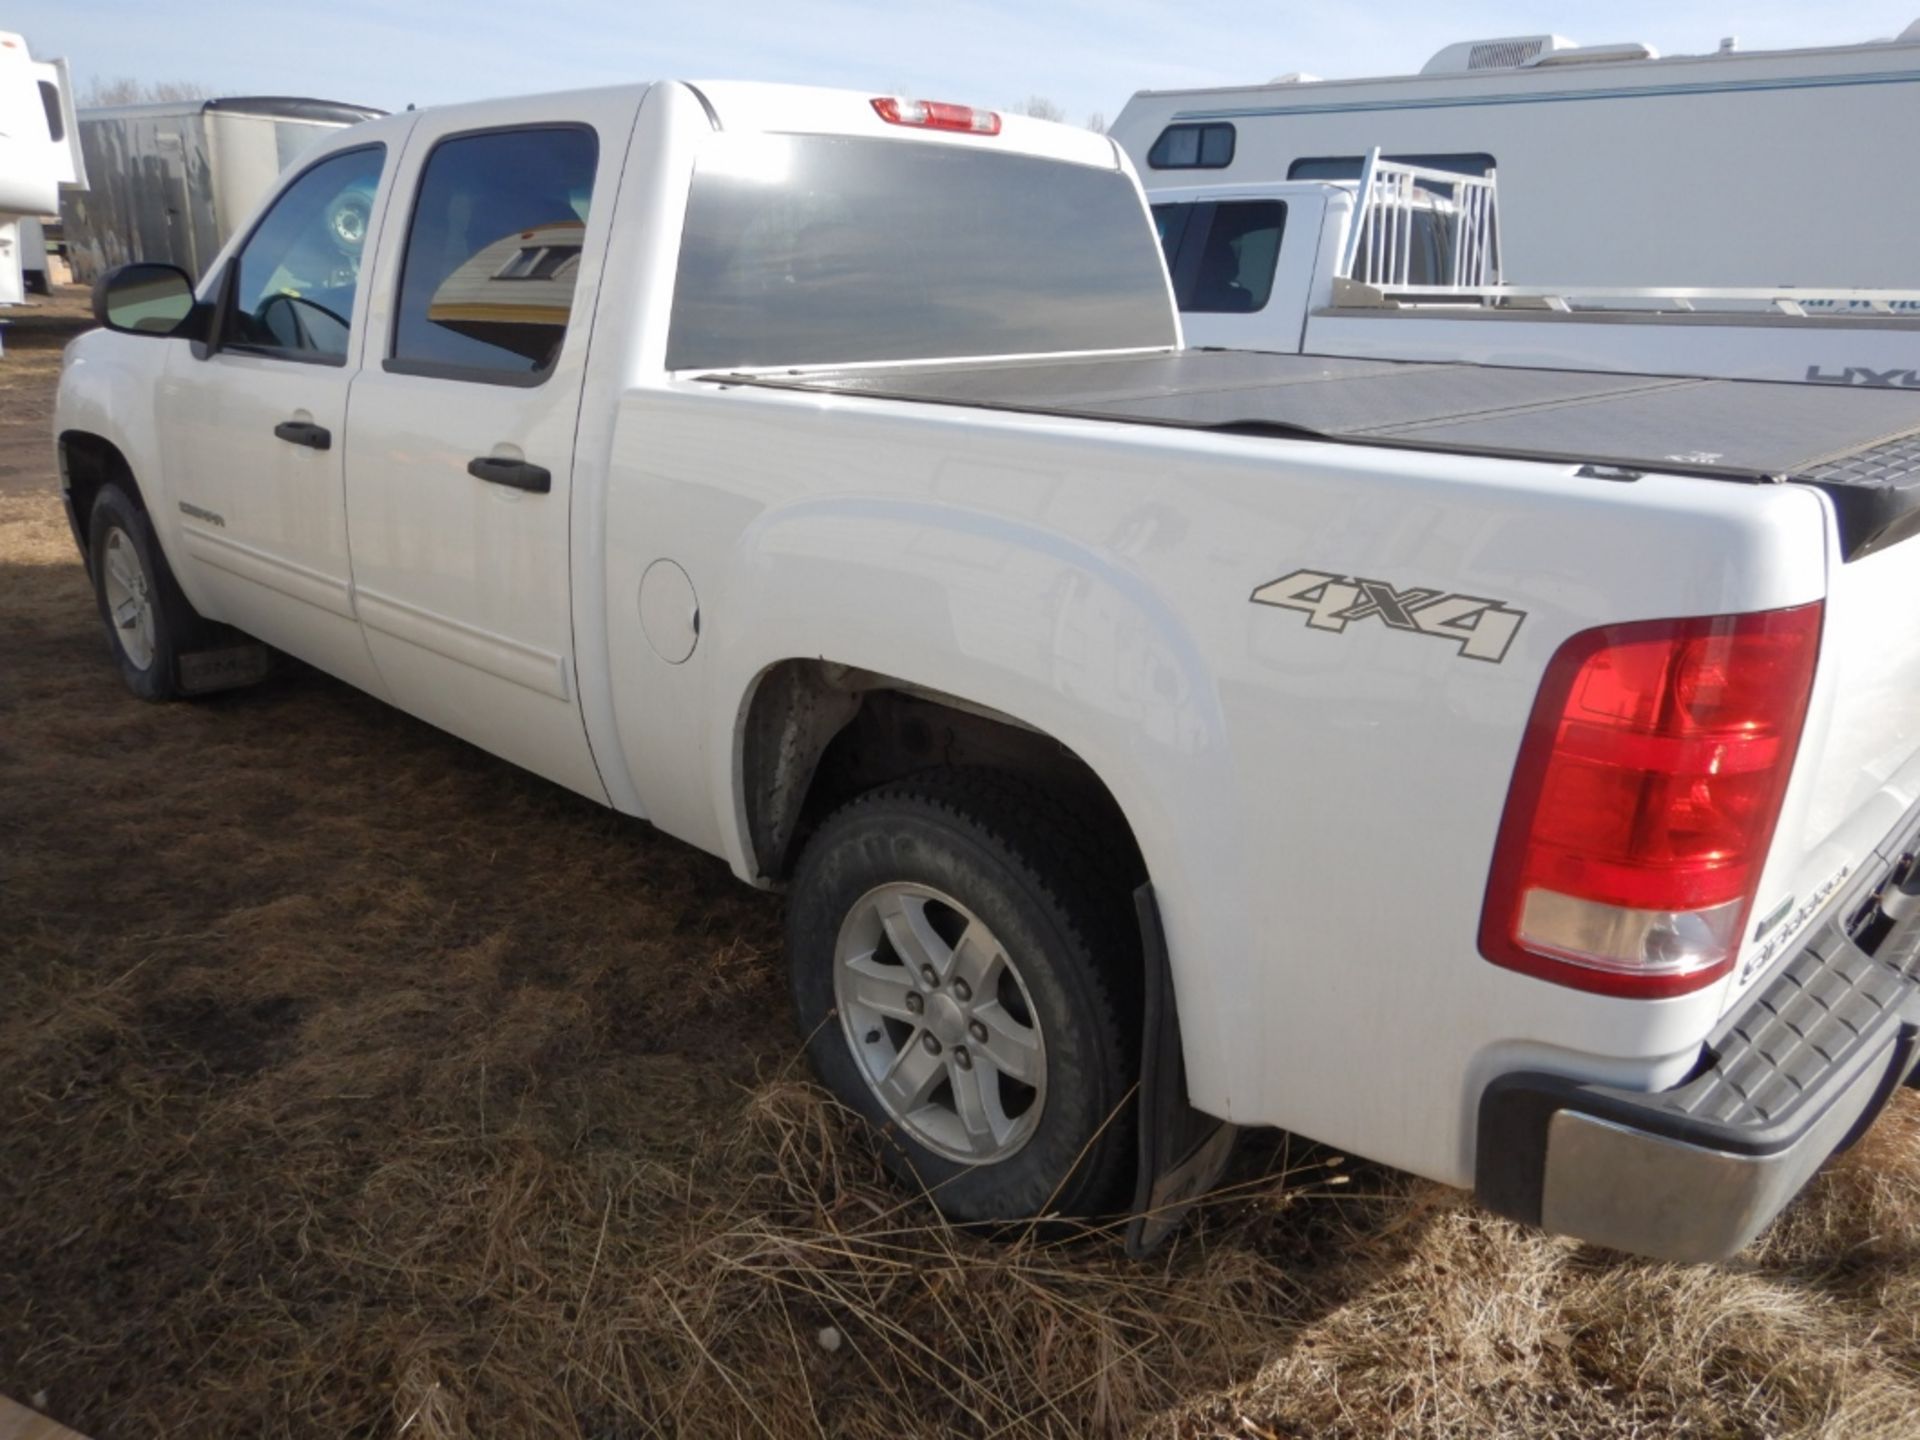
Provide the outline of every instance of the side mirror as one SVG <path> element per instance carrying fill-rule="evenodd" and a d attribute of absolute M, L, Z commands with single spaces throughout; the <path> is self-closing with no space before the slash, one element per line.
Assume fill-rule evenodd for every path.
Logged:
<path fill-rule="evenodd" d="M 192 283 L 185 271 L 168 264 L 142 262 L 120 266 L 102 276 L 93 288 L 92 307 L 96 322 L 109 329 L 125 333 L 164 337 L 184 334 L 186 323 L 196 310 Z"/>

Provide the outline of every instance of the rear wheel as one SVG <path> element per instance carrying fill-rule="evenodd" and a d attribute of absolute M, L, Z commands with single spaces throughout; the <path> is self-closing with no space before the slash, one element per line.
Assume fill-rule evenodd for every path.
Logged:
<path fill-rule="evenodd" d="M 1134 1157 L 1130 1090 L 1138 1068 L 1127 993 L 1139 971 L 1138 946 L 1126 880 L 1105 865 L 1073 819 L 1044 794 L 988 772 L 943 771 L 882 788 L 852 802 L 822 824 L 802 855 L 789 913 L 791 979 L 798 1019 L 823 1082 L 888 1137 L 887 1160 L 895 1171 L 925 1185 L 945 1214 L 962 1221 L 1012 1220 L 1044 1213 L 1103 1214 L 1123 1201 Z"/>

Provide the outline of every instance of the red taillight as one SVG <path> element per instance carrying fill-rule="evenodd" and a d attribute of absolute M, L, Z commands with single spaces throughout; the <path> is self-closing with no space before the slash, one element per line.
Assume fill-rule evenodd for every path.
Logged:
<path fill-rule="evenodd" d="M 1823 610 L 1818 602 L 1797 608 L 1735 616 L 1647 622 L 1586 631 L 1563 643 L 1548 668 L 1528 726 L 1501 827 L 1482 921 L 1481 952 L 1495 963 L 1576 988 L 1644 999 L 1698 990 L 1727 973 L 1733 963 L 1775 828 L 1801 733 L 1817 655 Z"/>
<path fill-rule="evenodd" d="M 992 136 L 1000 133 L 1001 119 L 998 113 L 950 103 L 880 96 L 871 101 L 873 109 L 884 120 L 891 124 Z"/>

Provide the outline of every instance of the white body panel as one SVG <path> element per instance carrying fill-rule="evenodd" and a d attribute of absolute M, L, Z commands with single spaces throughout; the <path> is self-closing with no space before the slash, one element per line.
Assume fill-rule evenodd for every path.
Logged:
<path fill-rule="evenodd" d="M 1893 179 L 1907 167 L 1903 141 L 1920 101 L 1920 36 L 1898 41 L 1790 51 L 1720 54 L 1206 90 L 1141 92 L 1128 101 L 1110 132 L 1140 167 L 1149 194 L 1199 181 L 1284 182 L 1298 160 L 1362 156 L 1375 145 L 1391 154 L 1487 154 L 1495 160 L 1503 188 L 1528 200 L 1502 223 L 1507 276 L 1519 284 L 1751 286 L 1832 284 L 1908 289 L 1920 282 L 1910 237 L 1920 226 L 1920 191 Z M 1152 170 L 1146 153 L 1168 123 L 1205 120 L 1231 122 L 1238 132 L 1234 160 L 1221 171 Z"/>
<path fill-rule="evenodd" d="M 1522 1064 L 1636 1087 L 1672 1084 L 1750 973 L 1677 1000 L 1628 1002 L 1567 990 L 1487 964 L 1476 944 L 1489 860 L 1523 728 L 1549 657 L 1575 631 L 1641 618 L 1746 612 L 1828 599 L 1833 642 L 1758 910 L 1798 893 L 1920 791 L 1909 699 L 1920 645 L 1882 645 L 1866 614 L 1911 612 L 1920 584 L 1907 546 L 1841 569 L 1829 502 L 1812 490 L 1649 475 L 1631 486 L 1581 481 L 1568 465 L 1264 439 L 713 384 L 662 370 L 689 170 L 715 123 L 883 134 L 861 98 L 748 87 L 663 85 L 389 117 L 332 142 L 390 147 L 347 364 L 271 381 L 194 356 L 188 342 L 95 332 L 71 348 L 55 424 L 112 441 L 138 477 L 164 547 L 194 603 L 519 762 L 757 873 L 741 796 L 742 722 L 760 678 L 783 660 L 827 660 L 941 692 L 1045 732 L 1082 758 L 1116 798 L 1142 851 L 1167 925 L 1192 1093 L 1203 1108 L 1245 1123 L 1273 1123 L 1457 1185 L 1470 1181 L 1477 1099 L 1488 1078 Z M 566 350 L 544 386 L 503 390 L 383 368 L 410 184 L 432 137 L 531 120 L 593 124 L 602 159 Z M 1500 598 L 1528 615 L 1502 665 L 1466 664 L 1451 648 L 1372 625 L 1335 637 L 1247 601 L 1253 588 L 1303 564 Z M 344 445 L 261 469 L 252 438 L 285 414 L 337 403 L 345 387 Z M 698 600 L 690 655 L 646 631 L 641 581 L 662 560 L 679 568 Z M 213 562 L 179 506 L 220 483 L 231 535 L 266 556 L 249 576 Z M 550 494 L 510 494 L 466 477 L 465 461 L 504 444 L 553 470 Z M 1097 137 L 1010 119 L 1002 143 L 1082 164 L 1125 164 Z M 1899 697 L 1898 714 L 1866 715 L 1852 699 L 1862 686 Z M 502 660 L 554 660 L 550 690 Z M 297 565 L 305 588 L 259 578 Z"/>

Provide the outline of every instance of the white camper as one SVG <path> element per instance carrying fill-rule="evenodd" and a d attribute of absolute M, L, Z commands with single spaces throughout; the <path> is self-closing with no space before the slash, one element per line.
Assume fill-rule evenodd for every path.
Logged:
<path fill-rule="evenodd" d="M 1140 92 L 1124 107 L 1111 132 L 1137 165 L 1149 194 L 1199 185 L 1357 179 L 1364 156 L 1377 145 L 1388 159 L 1479 176 L 1498 169 L 1502 189 L 1515 200 L 1502 232 L 1505 279 L 1523 285 L 1750 287 L 1835 285 L 1895 289 L 1920 286 L 1913 236 L 1920 230 L 1920 188 L 1907 183 L 1909 138 L 1920 107 L 1920 21 L 1896 39 L 1819 48 L 1747 53 L 1728 41 L 1717 54 L 1662 57 L 1639 43 L 1583 46 L 1553 34 L 1459 43 L 1440 50 L 1417 75 L 1330 81 L 1295 76 L 1239 88 Z"/>
<path fill-rule="evenodd" d="M 0 305 L 19 304 L 27 288 L 22 271 L 29 240 L 37 242 L 38 230 L 33 218 L 57 212 L 62 190 L 84 185 L 86 176 L 79 148 L 68 66 L 64 60 L 35 61 L 21 35 L 0 31 Z M 32 236 L 22 237 L 23 222 L 32 226 Z"/>

